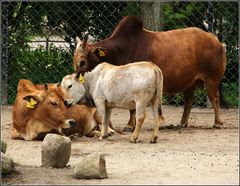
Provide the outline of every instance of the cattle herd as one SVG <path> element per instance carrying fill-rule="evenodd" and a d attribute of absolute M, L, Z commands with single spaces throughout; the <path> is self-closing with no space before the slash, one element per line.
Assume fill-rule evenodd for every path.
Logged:
<path fill-rule="evenodd" d="M 130 111 L 130 118 L 126 128 L 134 130 L 130 142 L 137 142 L 141 127 L 144 122 L 146 106 L 151 105 L 154 117 L 154 129 L 150 142 L 155 144 L 158 137 L 159 125 L 163 122 L 162 99 L 163 94 L 172 95 L 183 91 L 184 99 L 184 110 L 179 127 L 187 127 L 189 116 L 194 99 L 194 92 L 197 87 L 205 87 L 215 113 L 214 127 L 220 128 L 224 125 L 220 118 L 220 108 L 218 87 L 226 69 L 226 54 L 223 46 L 215 36 L 198 28 L 191 28 L 179 29 L 163 32 L 154 32 L 144 29 L 142 21 L 136 16 L 126 16 L 117 25 L 110 37 L 93 44 L 89 44 L 87 35 L 81 40 L 77 37 L 73 61 L 74 73 L 63 77 L 62 83 L 41 84 L 37 85 L 28 80 L 21 79 L 18 84 L 17 95 L 12 114 L 12 139 L 20 139 L 29 140 L 42 139 L 46 133 L 55 133 L 67 135 L 78 133 L 87 136 L 97 136 L 102 139 L 115 133 L 110 117 L 112 108 L 122 108 Z"/>

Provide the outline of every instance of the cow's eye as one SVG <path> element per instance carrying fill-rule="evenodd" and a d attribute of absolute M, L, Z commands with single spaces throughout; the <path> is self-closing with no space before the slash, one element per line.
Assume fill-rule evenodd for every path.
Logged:
<path fill-rule="evenodd" d="M 71 85 L 69 85 L 68 88 L 69 89 L 73 86 Z"/>
<path fill-rule="evenodd" d="M 59 104 L 56 102 L 51 102 L 52 105 L 57 106 Z"/>

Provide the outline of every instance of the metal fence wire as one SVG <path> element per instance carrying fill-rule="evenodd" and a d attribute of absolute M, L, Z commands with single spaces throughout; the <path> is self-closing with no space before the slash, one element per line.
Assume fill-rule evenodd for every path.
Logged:
<path fill-rule="evenodd" d="M 72 2 L 14 2 L 2 1 L 1 4 L 1 72 L 2 94 L 1 96 L 2 104 L 13 104 L 16 96 L 18 81 L 23 78 L 29 79 L 34 83 L 52 83 L 61 81 L 62 77 L 73 72 L 72 63 L 73 52 L 75 47 L 74 40 L 76 36 L 82 38 L 85 33 L 89 33 L 91 37 L 92 42 L 104 39 L 110 35 L 115 27 L 122 18 L 127 15 L 136 15 L 141 17 L 144 23 L 144 27 L 150 30 L 158 31 L 162 31 L 193 26 L 199 27 L 207 31 L 213 32 L 225 46 L 227 54 L 227 67 L 222 85 L 225 98 L 230 107 L 238 107 L 238 31 L 239 26 L 238 13 L 239 6 L 238 2 L 219 2 L 215 1 L 195 2 L 108 2 L 80 2 L 76 1 Z M 195 106 L 206 106 L 207 99 L 205 91 L 199 90 L 195 94 Z M 181 93 L 173 97 L 164 97 L 164 104 L 183 105 L 183 99 Z"/>

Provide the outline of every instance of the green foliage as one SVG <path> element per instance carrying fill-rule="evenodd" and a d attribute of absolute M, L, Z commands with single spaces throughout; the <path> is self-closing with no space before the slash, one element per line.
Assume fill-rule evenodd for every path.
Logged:
<path fill-rule="evenodd" d="M 49 50 L 50 51 L 46 51 L 41 47 L 35 50 L 26 49 L 22 50 L 15 48 L 14 53 L 15 54 L 13 60 L 11 60 L 9 72 L 10 72 L 9 87 L 8 91 L 10 96 L 8 100 L 9 104 L 14 102 L 17 91 L 17 84 L 20 79 L 28 79 L 37 84 L 48 83 L 56 83 L 61 81 L 64 76 L 73 72 L 72 65 L 72 55 L 62 49 L 56 48 L 50 45 Z"/>
<path fill-rule="evenodd" d="M 72 72 L 72 54 L 68 52 L 73 52 L 75 47 L 72 43 L 76 35 L 82 37 L 84 33 L 88 32 L 95 38 L 99 40 L 105 38 L 110 35 L 119 21 L 126 15 L 137 15 L 141 16 L 141 2 L 79 2 L 81 1 L 71 2 L 24 2 L 3 2 L 8 4 L 8 20 L 9 24 L 8 28 L 9 60 L 9 103 L 13 103 L 15 97 L 17 84 L 19 79 L 24 78 L 30 79 L 35 83 L 48 83 L 60 81 L 63 76 Z M 237 92 L 238 84 L 238 30 L 239 24 L 238 19 L 239 15 L 238 8 L 238 2 L 213 2 L 213 12 L 215 20 L 213 27 L 215 33 L 221 41 L 225 43 L 227 54 L 227 67 L 224 80 L 224 95 L 231 106 L 238 106 L 238 90 Z M 163 30 L 169 30 L 179 28 L 194 26 L 204 28 L 202 23 L 206 16 L 208 6 L 208 2 L 162 2 L 163 14 Z M 50 46 L 48 52 L 43 48 L 32 50 L 28 44 L 35 36 L 40 36 L 47 37 L 52 34 L 61 35 L 71 47 L 63 49 Z M 204 90 L 197 90 L 195 96 L 199 98 L 195 100 L 195 105 L 206 106 L 206 94 Z M 177 94 L 173 99 L 174 104 L 178 104 L 183 105 L 183 99 L 182 94 Z M 164 96 L 164 103 L 168 104 L 169 97 Z"/>
<path fill-rule="evenodd" d="M 195 92 L 194 96 L 194 100 L 193 105 L 196 106 L 205 106 L 203 107 L 207 106 L 207 99 L 206 90 L 200 89 L 196 89 Z M 175 95 L 171 97 L 172 96 L 164 96 L 163 103 L 167 105 L 173 105 L 177 106 L 182 105 L 183 107 L 184 103 L 183 93 L 179 93 Z"/>
<path fill-rule="evenodd" d="M 193 3 L 185 2 L 174 2 L 170 3 L 164 3 L 163 8 L 163 15 L 164 17 L 163 22 L 164 26 L 164 30 L 170 30 L 179 28 L 183 28 L 187 27 L 192 26 L 202 27 L 202 23 L 203 17 L 207 7 L 207 3 L 205 2 L 191 2 Z"/>
<path fill-rule="evenodd" d="M 226 98 L 226 100 L 229 104 L 230 105 L 233 107 L 234 107 L 238 108 L 239 98 L 238 99 L 239 91 L 238 93 L 239 89 L 239 83 L 237 82 L 233 82 L 235 83 L 228 83 L 230 84 L 224 83 L 223 84 L 224 90 L 228 90 L 226 91 L 224 91 L 224 95 Z"/>

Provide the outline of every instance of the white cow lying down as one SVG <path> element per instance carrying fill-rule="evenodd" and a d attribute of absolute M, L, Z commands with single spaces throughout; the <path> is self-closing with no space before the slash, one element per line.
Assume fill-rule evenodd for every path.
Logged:
<path fill-rule="evenodd" d="M 158 66 L 157 66 L 151 62 L 142 61 L 120 66 L 117 66 L 106 63 L 102 63 L 96 66 L 92 71 L 85 74 L 84 77 L 80 74 L 73 74 L 65 76 L 61 83 L 62 88 L 65 95 L 65 103 L 69 105 L 74 104 L 85 97 L 90 95 L 94 100 L 97 110 L 101 117 L 103 125 L 101 131 L 100 139 L 107 137 L 107 131 L 110 119 L 111 111 L 112 108 L 136 109 L 136 126 L 130 141 L 135 143 L 139 135 L 140 130 L 146 115 L 146 107 L 148 103 L 151 103 L 155 124 L 155 125 L 150 143 L 156 143 L 160 122 L 163 121 L 162 112 L 162 102 L 163 80 L 163 76 L 161 71 Z"/>

